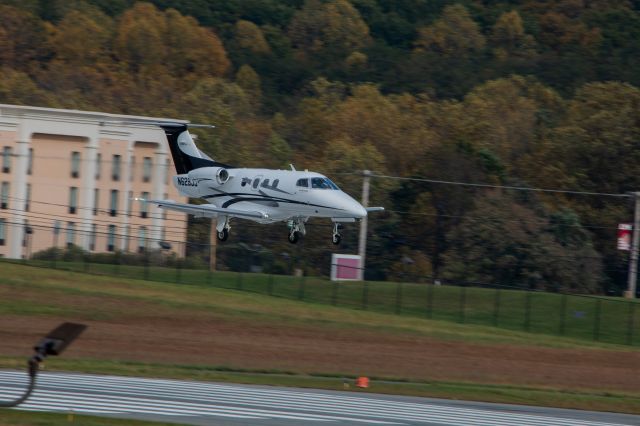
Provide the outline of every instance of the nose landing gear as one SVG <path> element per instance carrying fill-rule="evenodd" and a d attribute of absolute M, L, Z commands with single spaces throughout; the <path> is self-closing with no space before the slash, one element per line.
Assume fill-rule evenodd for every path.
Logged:
<path fill-rule="evenodd" d="M 339 245 L 341 241 L 342 238 L 340 233 L 339 232 L 339 223 L 335 222 L 333 228 L 332 239 L 332 243 L 335 245 Z"/>

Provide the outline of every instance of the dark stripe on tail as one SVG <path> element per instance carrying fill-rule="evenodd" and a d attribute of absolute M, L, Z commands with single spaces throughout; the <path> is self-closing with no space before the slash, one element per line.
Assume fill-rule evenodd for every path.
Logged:
<path fill-rule="evenodd" d="M 232 168 L 234 167 L 205 158 L 194 157 L 183 152 L 178 145 L 178 136 L 187 130 L 189 126 L 182 124 L 178 125 L 171 123 L 173 124 L 160 125 L 164 131 L 168 141 L 171 153 L 175 166 L 177 174 L 185 174 L 192 170 L 204 167 L 217 167 Z"/>

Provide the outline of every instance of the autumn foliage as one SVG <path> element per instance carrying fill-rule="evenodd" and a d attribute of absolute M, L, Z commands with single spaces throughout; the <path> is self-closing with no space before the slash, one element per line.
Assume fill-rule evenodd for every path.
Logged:
<path fill-rule="evenodd" d="M 214 133 L 201 133 L 201 145 L 222 161 L 251 166 L 287 167 L 289 163 L 329 174 L 346 190 L 357 196 L 362 180 L 353 173 L 367 168 L 381 175 L 510 187 L 558 188 L 578 192 L 621 194 L 640 190 L 640 13 L 638 2 L 575 1 L 571 0 L 494 2 L 345 0 L 266 0 L 114 2 L 95 0 L 23 2 L 0 0 L 0 102 L 190 119 L 218 125 Z M 371 224 L 370 251 L 371 277 L 429 281 L 441 279 L 587 292 L 617 291 L 624 286 L 626 257 L 615 250 L 615 226 L 630 219 L 631 209 L 625 198 L 514 190 L 378 178 L 372 181 L 372 203 L 386 205 L 389 212 Z M 328 240 L 321 229 L 310 238 L 318 248 Z M 346 251 L 356 248 L 354 229 L 344 241 Z"/>

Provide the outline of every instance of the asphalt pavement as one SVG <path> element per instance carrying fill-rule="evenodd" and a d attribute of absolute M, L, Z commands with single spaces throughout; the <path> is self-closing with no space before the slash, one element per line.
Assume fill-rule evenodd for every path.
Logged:
<path fill-rule="evenodd" d="M 478 426 L 482 425 L 501 426 L 601 426 L 640 425 L 640 416 L 564 409 L 498 404 L 376 394 L 206 382 L 63 373 L 41 372 L 38 377 L 36 390 L 27 402 L 17 409 L 24 410 L 61 412 L 180 423 L 194 425 L 232 426 L 247 425 L 269 426 L 282 425 L 315 425 L 319 422 L 340 425 L 385 425 Z M 27 373 L 0 369 L 0 400 L 14 399 L 27 387 Z"/>

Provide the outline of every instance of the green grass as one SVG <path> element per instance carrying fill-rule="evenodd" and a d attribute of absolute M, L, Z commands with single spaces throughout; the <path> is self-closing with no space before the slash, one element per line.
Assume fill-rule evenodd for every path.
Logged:
<path fill-rule="evenodd" d="M 319 279 L 231 273 L 204 274 L 212 283 L 197 282 L 198 276 L 192 276 L 192 285 L 176 284 L 172 280 L 162 283 L 92 275 L 4 263 L 0 265 L 0 316 L 71 318 L 78 321 L 89 320 L 125 323 L 131 318 L 137 318 L 137 312 L 120 306 L 142 304 L 171 315 L 183 315 L 190 320 L 197 320 L 202 313 L 215 313 L 216 317 L 249 324 L 284 324 L 295 327 L 315 327 L 327 333 L 349 330 L 421 338 L 427 336 L 433 339 L 499 345 L 542 346 L 552 348 L 611 351 L 611 356 L 634 352 L 627 346 L 551 334 L 524 333 L 517 317 L 517 304 L 525 302 L 521 292 L 501 291 L 499 320 L 513 323 L 512 329 L 492 327 L 494 318 L 484 311 L 495 306 L 493 295 L 497 291 L 467 288 L 463 294 L 456 287 L 367 283 L 332 284 Z M 578 389 L 566 389 L 442 381 L 422 382 L 385 376 L 373 378 L 372 392 L 439 397 L 640 413 L 640 393 Z M 93 373 L 177 378 L 334 389 L 343 389 L 343 375 L 340 371 L 319 371 L 302 374 L 298 371 L 240 369 L 235 366 L 160 363 L 65 357 L 52 359 L 48 364 L 51 369 Z M 529 302 L 532 307 L 540 306 L 554 313 L 562 299 L 549 295 L 535 293 Z M 6 356 L 0 358 L 0 368 L 23 368 L 24 358 Z M 540 308 L 541 316 L 531 315 L 530 326 L 532 330 L 545 324 L 544 311 Z M 600 308 L 601 321 L 607 316 L 617 317 L 615 312 L 605 310 L 604 298 Z M 460 300 L 479 300 L 477 305 L 467 304 L 461 315 Z M 394 315 L 398 306 L 396 300 L 402 300 L 400 315 Z M 301 295 L 308 303 L 297 302 Z M 369 310 L 361 309 L 365 300 Z M 584 309 L 582 304 L 570 307 Z M 423 303 L 424 298 L 434 304 Z M 472 321 L 483 325 L 469 325 Z M 264 297 L 269 293 L 276 297 Z"/>
<path fill-rule="evenodd" d="M 627 345 L 640 345 L 640 309 L 636 303 L 619 299 L 520 291 L 511 289 L 493 289 L 470 287 L 438 286 L 409 283 L 377 282 L 347 282 L 339 283 L 316 277 L 297 277 L 249 273 L 217 272 L 171 268 L 97 264 L 58 261 L 55 265 L 60 269 L 162 282 L 233 289 L 289 299 L 370 311 L 462 323 L 490 326 L 506 329 Z M 30 263 L 46 267 L 53 266 L 50 261 L 30 261 Z"/>

